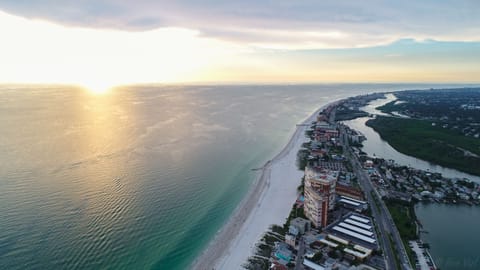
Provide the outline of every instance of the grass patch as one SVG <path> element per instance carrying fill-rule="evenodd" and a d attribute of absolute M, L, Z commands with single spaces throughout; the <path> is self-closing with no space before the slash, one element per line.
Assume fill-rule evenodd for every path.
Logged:
<path fill-rule="evenodd" d="M 396 100 L 389 102 L 385 104 L 382 106 L 376 108 L 376 109 L 381 111 L 382 112 L 390 114 L 398 109 L 395 105 L 395 103 L 398 101 Z"/>
<path fill-rule="evenodd" d="M 305 219 L 308 219 L 305 214 L 304 212 L 304 208 L 303 207 L 297 208 L 295 204 L 292 208 L 290 213 L 284 225 L 283 224 L 284 232 L 287 232 L 289 228 L 291 220 L 292 220 L 298 217 Z"/>
<path fill-rule="evenodd" d="M 369 120 L 366 124 L 371 127 L 380 134 L 380 136 L 397 150 L 402 153 L 426 160 L 440 165 L 457 169 L 471 174 L 480 175 L 480 157 L 480 140 L 471 137 L 467 137 L 459 133 L 436 126 L 432 126 L 429 121 L 410 119 L 395 118 L 391 117 L 378 116 L 374 119 Z M 478 156 L 467 155 L 464 150 L 468 151 Z"/>
<path fill-rule="evenodd" d="M 367 112 L 359 110 L 352 110 L 348 108 L 344 107 L 342 107 L 342 110 L 337 109 L 336 113 L 335 114 L 335 121 L 343 121 L 355 119 L 361 117 L 365 117 L 369 115 Z"/>
<path fill-rule="evenodd" d="M 402 239 L 411 240 L 416 240 L 417 238 L 415 219 L 414 213 L 412 213 L 412 207 L 395 203 L 387 201 L 386 204 L 394 221 Z"/>
<path fill-rule="evenodd" d="M 304 170 L 308 163 L 308 157 L 310 154 L 310 150 L 306 149 L 300 149 L 297 154 L 297 158 L 296 163 L 299 170 Z"/>
<path fill-rule="evenodd" d="M 389 233 L 388 235 L 389 243 L 393 250 L 394 256 L 394 260 L 396 268 L 397 269 L 401 269 L 401 264 L 400 260 L 398 256 L 398 252 L 395 248 L 395 245 L 392 237 Z"/>
<path fill-rule="evenodd" d="M 386 204 L 393 219 L 398 230 L 411 264 L 414 265 L 415 260 L 414 253 L 411 249 L 408 243 L 409 240 L 414 240 L 418 239 L 416 223 L 416 218 L 414 210 L 413 205 L 409 204 L 399 203 L 392 201 L 387 200 Z"/>

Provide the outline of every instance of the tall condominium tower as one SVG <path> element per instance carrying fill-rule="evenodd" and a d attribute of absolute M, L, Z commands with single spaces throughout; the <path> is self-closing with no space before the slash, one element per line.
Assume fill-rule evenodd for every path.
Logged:
<path fill-rule="evenodd" d="M 328 211 L 334 209 L 335 197 L 335 188 L 339 173 L 338 171 L 334 171 L 307 166 L 305 170 L 305 201 L 304 205 L 305 214 L 316 227 L 325 227 L 327 224 Z"/>

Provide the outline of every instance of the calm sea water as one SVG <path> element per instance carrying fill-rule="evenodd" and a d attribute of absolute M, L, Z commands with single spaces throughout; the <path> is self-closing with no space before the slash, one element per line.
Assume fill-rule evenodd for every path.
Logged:
<path fill-rule="evenodd" d="M 480 240 L 479 232 L 480 224 L 480 208 L 477 206 L 453 205 L 431 204 L 418 204 L 415 209 L 417 216 L 428 233 L 421 234 L 421 237 L 425 242 L 430 244 L 430 252 L 433 257 L 436 264 L 441 270 L 476 270 L 480 269 L 480 253 L 478 248 L 478 244 Z"/>
<path fill-rule="evenodd" d="M 103 95 L 94 95 L 79 89 L 64 87 L 1 86 L 0 94 L 0 269 L 186 269 L 227 219 L 246 192 L 255 175 L 250 169 L 258 166 L 271 157 L 286 143 L 296 124 L 320 106 L 334 99 L 368 92 L 431 86 L 393 85 L 349 85 L 219 86 L 181 86 L 135 87 L 119 89 Z"/>

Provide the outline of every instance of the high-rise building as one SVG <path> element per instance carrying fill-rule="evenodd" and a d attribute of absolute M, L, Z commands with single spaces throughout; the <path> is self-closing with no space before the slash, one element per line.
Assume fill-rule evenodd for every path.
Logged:
<path fill-rule="evenodd" d="M 305 214 L 317 228 L 327 226 L 328 211 L 333 210 L 335 202 L 335 188 L 339 173 L 338 171 L 328 170 L 310 166 L 307 166 L 305 170 L 305 189 L 304 187 L 305 195 L 304 208 Z"/>

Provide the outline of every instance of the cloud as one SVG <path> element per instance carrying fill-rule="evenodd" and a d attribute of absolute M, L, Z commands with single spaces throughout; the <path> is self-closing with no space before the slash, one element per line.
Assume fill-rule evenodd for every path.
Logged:
<path fill-rule="evenodd" d="M 11 82 L 48 83 L 69 83 L 78 84 L 96 90 L 106 89 L 114 85 L 144 82 L 166 82 L 187 80 L 218 61 L 227 58 L 236 52 L 236 48 L 218 40 L 199 37 L 198 31 L 182 28 L 171 28 L 165 27 L 147 31 L 133 32 L 75 27 L 68 27 L 43 21 L 30 20 L 10 15 L 0 12 L 0 35 L 3 41 L 0 50 L 0 83 Z"/>
<path fill-rule="evenodd" d="M 69 1 L 44 0 L 27 3 L 23 0 L 11 1 L 2 0 L 0 10 L 7 10 L 8 14 L 0 11 L 0 35 L 3 41 L 0 51 L 0 82 L 74 83 L 100 90 L 118 84 L 199 81 L 206 82 L 272 82 L 445 81 L 467 82 L 478 81 L 480 68 L 480 18 L 476 16 L 479 4 L 471 1 L 441 1 L 395 2 L 368 0 L 348 3 L 327 1 L 281 1 L 256 3 L 245 0 L 232 3 L 173 1 L 169 3 L 141 0 L 134 3 L 125 0 Z"/>
<path fill-rule="evenodd" d="M 10 0 L 0 2 L 0 8 L 10 13 L 30 18 L 44 19 L 67 25 L 120 29 L 130 31 L 142 31 L 165 27 L 178 27 L 198 30 L 204 36 L 220 39 L 253 47 L 290 50 L 301 49 L 366 47 L 384 44 L 403 38 L 448 40 L 455 41 L 478 41 L 480 37 L 480 16 L 477 16 L 480 10 L 480 2 L 475 0 L 463 0 L 387 1 L 375 0 L 353 1 L 312 1 L 258 1 L 254 0 L 234 1 L 194 1 L 190 0 L 168 1 L 140 0 L 133 1 L 123 0 L 100 0 L 66 1 L 60 0 L 26 1 Z"/>

